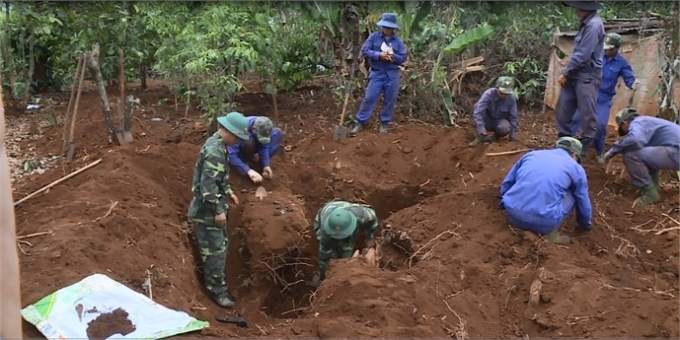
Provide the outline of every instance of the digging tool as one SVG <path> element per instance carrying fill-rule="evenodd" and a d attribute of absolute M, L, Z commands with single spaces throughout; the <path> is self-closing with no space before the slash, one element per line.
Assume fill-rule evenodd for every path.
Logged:
<path fill-rule="evenodd" d="M 75 124 L 77 120 L 77 114 L 81 92 L 85 71 L 85 67 L 83 67 L 80 74 L 78 81 L 78 86 L 72 115 L 71 120 L 70 132 L 69 137 L 69 147 L 66 158 L 66 162 L 70 162 L 73 158 L 75 150 L 74 136 L 75 128 Z M 85 65 L 87 56 L 86 54 L 81 54 L 81 58 L 83 66 Z"/>
<path fill-rule="evenodd" d="M 344 120 L 348 103 L 349 98 L 351 91 L 352 81 L 350 77 L 350 83 L 347 88 L 346 94 L 344 99 L 343 108 L 340 117 L 339 125 L 333 127 L 333 139 L 338 140 L 346 138 L 348 133 L 348 127 L 344 126 Z"/>
<path fill-rule="evenodd" d="M 263 186 L 259 186 L 256 191 L 255 194 L 255 196 L 261 200 L 265 197 L 267 196 L 267 191 Z"/>
<path fill-rule="evenodd" d="M 244 328 L 249 328 L 248 323 L 242 316 L 238 314 L 232 315 L 222 315 L 218 314 L 214 316 L 216 320 L 223 323 L 230 323 L 235 324 L 239 327 Z"/>
<path fill-rule="evenodd" d="M 133 95 L 129 95 L 126 102 L 125 107 L 125 113 L 124 120 L 122 126 L 123 134 L 123 138 L 125 143 L 130 143 L 134 141 L 133 135 L 131 131 L 132 119 L 132 114 L 134 107 L 134 103 L 135 103 Z"/>
<path fill-rule="evenodd" d="M 125 84 L 124 57 L 124 53 L 121 48 L 119 51 L 119 84 L 120 96 L 117 102 L 117 111 L 119 122 L 119 127 L 115 134 L 120 146 L 134 141 L 133 136 L 128 126 L 128 117 L 131 116 L 132 104 L 129 99 L 126 101 L 124 88 Z"/>

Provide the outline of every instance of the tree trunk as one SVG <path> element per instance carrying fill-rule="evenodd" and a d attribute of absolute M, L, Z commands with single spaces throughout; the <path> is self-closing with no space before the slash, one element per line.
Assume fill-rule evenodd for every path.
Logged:
<path fill-rule="evenodd" d="M 116 139 L 111 110 L 109 102 L 107 97 L 106 88 L 103 81 L 100 67 L 98 62 L 99 52 L 99 44 L 94 44 L 92 51 L 87 59 L 87 65 L 92 75 L 94 75 L 96 85 L 102 102 L 104 119 L 108 134 L 109 143 L 112 143 Z"/>

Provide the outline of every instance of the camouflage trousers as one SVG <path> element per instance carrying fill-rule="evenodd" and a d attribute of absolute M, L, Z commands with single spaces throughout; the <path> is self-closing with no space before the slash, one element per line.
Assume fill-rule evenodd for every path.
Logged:
<path fill-rule="evenodd" d="M 320 241 L 319 248 L 319 252 L 318 256 L 319 260 L 319 274 L 322 280 L 325 278 L 326 271 L 329 264 L 330 260 L 334 259 L 343 258 L 348 258 L 352 256 L 354 251 L 354 244 L 342 244 L 328 245 L 324 246 Z"/>
<path fill-rule="evenodd" d="M 224 293 L 228 290 L 225 279 L 225 272 L 226 258 L 228 246 L 228 238 L 226 229 L 217 225 L 212 217 L 200 219 L 196 218 L 190 219 L 195 231 L 203 266 L 204 283 L 206 287 L 211 293 L 216 295 Z"/>

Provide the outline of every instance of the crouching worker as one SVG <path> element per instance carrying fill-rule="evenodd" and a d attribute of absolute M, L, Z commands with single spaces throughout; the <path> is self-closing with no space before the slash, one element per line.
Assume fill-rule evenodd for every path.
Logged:
<path fill-rule="evenodd" d="M 188 210 L 188 218 L 195 230 L 203 266 L 204 283 L 212 298 L 218 305 L 227 308 L 234 307 L 234 302 L 228 294 L 225 278 L 225 270 L 226 254 L 228 247 L 228 239 L 226 230 L 229 198 L 237 205 L 239 200 L 230 187 L 229 182 L 228 156 L 226 152 L 227 145 L 233 145 L 239 141 L 248 139 L 248 120 L 241 113 L 233 112 L 218 118 L 219 130 L 210 137 L 201 148 L 195 165 L 192 182 L 193 197 Z"/>
<path fill-rule="evenodd" d="M 250 179 L 255 183 L 261 183 L 263 178 L 272 179 L 273 173 L 270 164 L 270 158 L 276 154 L 282 143 L 283 132 L 280 128 L 274 127 L 272 122 L 268 117 L 260 116 L 250 116 L 246 118 L 248 122 L 248 131 L 250 138 L 244 141 L 240 141 L 228 147 L 229 159 L 229 163 L 243 174 L 247 174 Z M 248 166 L 247 162 L 251 160 L 256 163 L 260 162 L 263 168 L 262 175 Z"/>
<path fill-rule="evenodd" d="M 641 196 L 635 200 L 635 205 L 647 205 L 656 203 L 661 199 L 659 191 L 659 170 L 680 170 L 679 160 L 680 156 L 680 126 L 664 119 L 639 115 L 635 109 L 628 108 L 619 112 L 615 117 L 619 136 L 626 136 L 621 140 L 617 141 L 605 155 L 605 162 L 619 153 L 623 153 L 623 161 L 633 185 L 641 189 Z"/>
<path fill-rule="evenodd" d="M 556 142 L 556 149 L 531 151 L 524 155 L 515 163 L 506 176 L 500 188 L 501 196 L 500 207 L 506 210 L 508 218 L 511 224 L 519 229 L 531 231 L 545 236 L 549 241 L 560 244 L 570 243 L 570 238 L 559 233 L 559 229 L 564 219 L 576 208 L 576 221 L 582 229 L 587 231 L 591 229 L 592 208 L 588 193 L 588 185 L 585 171 L 579 163 L 582 146 L 579 140 L 571 137 L 562 137 Z"/>
<path fill-rule="evenodd" d="M 512 141 L 516 139 L 518 130 L 518 123 L 517 100 L 513 92 L 513 79 L 509 77 L 499 77 L 496 83 L 496 87 L 486 90 L 474 106 L 473 119 L 478 135 L 468 146 L 473 147 L 481 143 L 489 143 L 502 137 L 509 135 L 509 139 Z M 493 132 L 493 138 L 488 135 L 487 131 Z"/>
<path fill-rule="evenodd" d="M 350 258 L 353 254 L 355 247 L 355 243 L 359 233 L 359 226 L 363 227 L 365 234 L 366 246 L 370 248 L 374 245 L 374 234 L 379 222 L 377 217 L 375 211 L 366 205 L 353 203 L 345 201 L 331 201 L 322 206 L 315 217 L 313 228 L 319 242 L 319 273 L 315 275 L 310 284 L 316 287 L 322 279 L 324 280 L 328 264 L 332 259 L 345 258 Z"/>

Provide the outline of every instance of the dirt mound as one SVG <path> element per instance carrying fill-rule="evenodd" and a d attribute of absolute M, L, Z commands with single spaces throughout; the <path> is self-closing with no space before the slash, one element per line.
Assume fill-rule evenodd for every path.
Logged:
<path fill-rule="evenodd" d="M 629 336 L 677 337 L 678 308 L 675 300 L 678 272 L 677 232 L 669 215 L 670 201 L 645 209 L 630 209 L 634 195 L 624 180 L 608 178 L 597 164 L 586 164 L 595 213 L 595 228 L 589 233 L 578 233 L 571 218 L 564 229 L 576 239 L 569 247 L 553 245 L 532 234 L 509 228 L 505 214 L 497 208 L 499 183 L 520 155 L 484 156 L 486 152 L 500 152 L 524 148 L 514 143 L 502 142 L 487 147 L 467 148 L 474 132 L 427 125 L 395 125 L 386 136 L 370 129 L 356 137 L 333 142 L 329 127 L 335 123 L 306 111 L 305 101 L 314 100 L 317 107 L 333 107 L 333 99 L 309 93 L 280 97 L 280 106 L 292 110 L 281 113 L 287 150 L 273 157 L 274 178 L 262 184 L 270 192 L 262 201 L 255 197 L 256 184 L 234 170 L 230 181 L 242 204 L 229 210 L 227 281 L 239 312 L 252 326 L 248 330 L 214 322 L 213 315 L 222 310 L 208 298 L 202 285 L 197 249 L 185 215 L 191 196 L 190 185 L 195 157 L 206 135 L 194 118 L 176 118 L 171 103 L 159 104 L 164 93 L 143 93 L 144 112 L 135 128 L 135 143 L 121 147 L 107 146 L 100 121 L 85 119 L 78 129 L 78 152 L 74 164 L 50 169 L 43 175 L 21 185 L 15 195 L 22 196 L 62 176 L 67 171 L 102 157 L 102 164 L 16 207 L 19 235 L 51 230 L 52 234 L 26 239 L 31 244 L 22 244 L 22 298 L 25 305 L 95 272 L 102 272 L 144 294 L 145 271 L 151 270 L 154 300 L 212 323 L 201 335 L 208 337 L 423 337 L 591 336 L 596 337 Z M 315 291 L 304 283 L 316 272 L 318 244 L 309 226 L 322 203 L 335 198 L 362 201 L 374 206 L 381 221 L 377 269 L 355 259 L 331 261 L 327 280 Z M 541 140 L 551 133 L 540 118 L 519 133 L 523 140 Z M 268 112 L 261 95 L 250 95 L 252 101 L 243 103 L 246 112 Z M 33 147 L 49 149 L 58 146 L 57 128 Z M 536 291 L 537 303 L 529 302 L 532 283 Z M 26 327 L 27 336 L 38 337 L 34 328 Z M 97 102 L 93 93 L 83 100 Z M 150 121 L 151 117 L 166 117 L 160 121 Z"/>
<path fill-rule="evenodd" d="M 124 310 L 119 308 L 109 313 L 103 313 L 95 319 L 88 323 L 87 333 L 89 340 L 104 340 L 113 335 L 120 334 L 124 336 L 135 331 L 136 327 L 128 318 L 128 313 Z"/>

